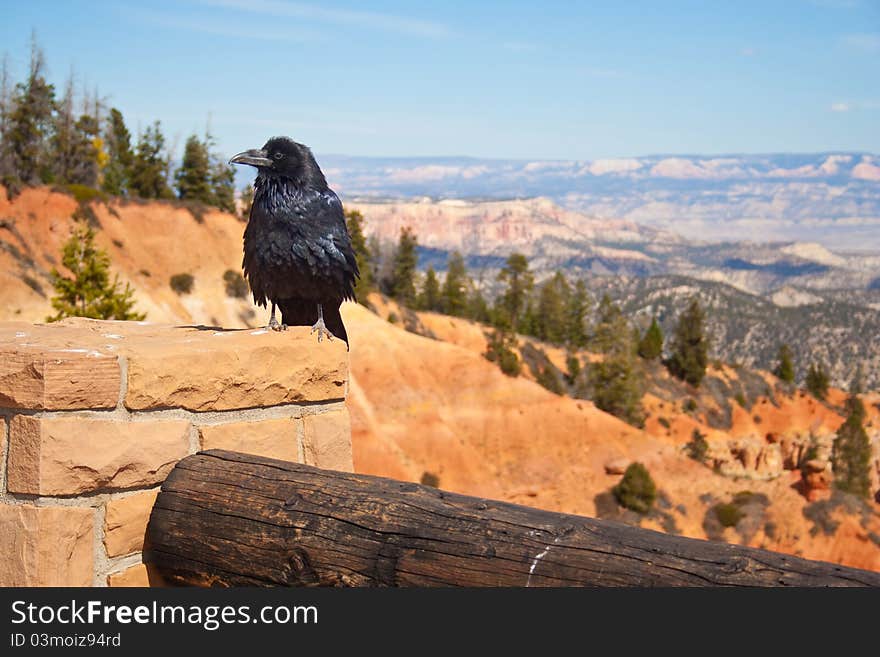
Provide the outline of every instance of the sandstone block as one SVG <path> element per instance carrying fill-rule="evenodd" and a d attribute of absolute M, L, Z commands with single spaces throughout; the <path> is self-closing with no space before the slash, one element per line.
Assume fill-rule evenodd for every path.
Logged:
<path fill-rule="evenodd" d="M 102 489 L 115 489 L 154 485 L 162 481 L 177 461 L 189 453 L 189 421 L 166 421 L 122 422 L 112 420 L 77 418 L 41 418 L 18 415 L 10 423 L 7 486 L 10 492 L 43 495 L 69 495 Z"/>
<path fill-rule="evenodd" d="M 353 471 L 350 420 L 347 408 L 340 410 L 303 417 L 304 428 L 303 441 L 305 463 L 322 468 L 343 471 Z"/>
<path fill-rule="evenodd" d="M 222 449 L 247 453 L 289 461 L 299 461 L 298 434 L 303 420 L 296 418 L 283 418 L 251 422 L 236 422 L 219 425 L 207 425 L 199 427 L 201 448 L 205 450 L 212 449 Z"/>
<path fill-rule="evenodd" d="M 119 556 L 143 550 L 145 534 L 154 502 L 158 494 L 158 489 L 138 493 L 121 498 L 111 499 L 106 506 L 104 532 L 104 543 L 109 557 Z"/>
<path fill-rule="evenodd" d="M 107 578 L 107 584 L 111 587 L 151 587 L 164 586 L 164 582 L 160 575 L 151 566 L 144 564 L 138 564 L 120 572 L 110 574 Z"/>
<path fill-rule="evenodd" d="M 90 508 L 70 507 L 37 507 L 33 505 L 8 505 L 2 504 L 0 511 L 0 586 L 92 586 L 93 577 L 94 510 Z"/>
<path fill-rule="evenodd" d="M 13 344 L 0 344 L 0 407 L 57 410 L 114 408 L 117 404 L 120 388 L 120 373 L 117 357 L 90 349 L 62 349 L 23 347 Z"/>
<path fill-rule="evenodd" d="M 131 410 L 178 407 L 196 411 L 214 411 L 273 406 L 279 404 L 340 399 L 344 398 L 347 373 L 347 354 L 345 344 L 339 340 L 318 344 L 307 327 L 295 327 L 283 333 L 257 331 L 186 331 L 189 340 L 157 340 L 143 343 L 129 353 L 128 386 L 125 404 Z"/>

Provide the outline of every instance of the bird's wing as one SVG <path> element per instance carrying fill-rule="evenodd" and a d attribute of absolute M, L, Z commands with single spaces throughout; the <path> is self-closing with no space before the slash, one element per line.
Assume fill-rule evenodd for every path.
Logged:
<path fill-rule="evenodd" d="M 342 204 L 334 192 L 327 190 L 323 192 L 305 196 L 297 213 L 303 218 L 297 222 L 297 227 L 302 236 L 294 242 L 293 248 L 298 257 L 309 266 L 313 273 L 324 280 L 332 281 L 341 299 L 354 299 L 354 285 L 359 274 L 356 259 L 346 225 Z"/>

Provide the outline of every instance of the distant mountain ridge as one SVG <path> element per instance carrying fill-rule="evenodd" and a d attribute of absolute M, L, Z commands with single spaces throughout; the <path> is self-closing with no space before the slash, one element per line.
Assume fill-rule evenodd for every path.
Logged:
<path fill-rule="evenodd" d="M 354 157 L 328 154 L 318 158 L 329 180 L 345 199 L 409 199 L 417 197 L 499 200 L 545 196 L 567 208 L 598 217 L 625 219 L 672 231 L 693 240 L 709 241 L 750 239 L 764 241 L 812 241 L 836 248 L 880 251 L 880 155 L 862 152 L 830 152 L 809 154 L 701 155 L 662 155 L 594 160 L 549 161 L 499 160 L 463 157 L 413 158 Z"/>

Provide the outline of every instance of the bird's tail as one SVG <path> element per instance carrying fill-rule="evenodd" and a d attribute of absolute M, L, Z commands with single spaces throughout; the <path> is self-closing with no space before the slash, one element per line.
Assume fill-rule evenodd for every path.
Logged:
<path fill-rule="evenodd" d="M 282 315 L 282 323 L 288 326 L 312 326 L 319 320 L 316 300 L 297 298 L 278 300 L 277 305 Z M 322 302 L 322 307 L 324 322 L 328 330 L 336 337 L 348 343 L 347 333 L 340 312 L 340 302 L 336 301 Z"/>

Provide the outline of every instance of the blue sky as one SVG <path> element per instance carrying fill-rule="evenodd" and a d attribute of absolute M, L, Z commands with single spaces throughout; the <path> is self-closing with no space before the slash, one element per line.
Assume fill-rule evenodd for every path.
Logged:
<path fill-rule="evenodd" d="M 46 53 L 52 80 L 60 85 L 73 66 L 79 84 L 95 87 L 123 112 L 133 131 L 158 117 L 170 138 L 203 131 L 209 113 L 220 150 L 227 154 L 263 143 L 269 135 L 287 134 L 323 153 L 386 156 L 466 155 L 501 158 L 580 159 L 666 153 L 803 152 L 833 150 L 880 151 L 880 0 L 801 0 L 553 2 L 421 2 L 288 2 L 284 0 L 193 0 L 180 2 L 1 0 L 0 49 L 8 53 L 13 73 L 25 70 L 29 36 L 33 27 Z"/>

